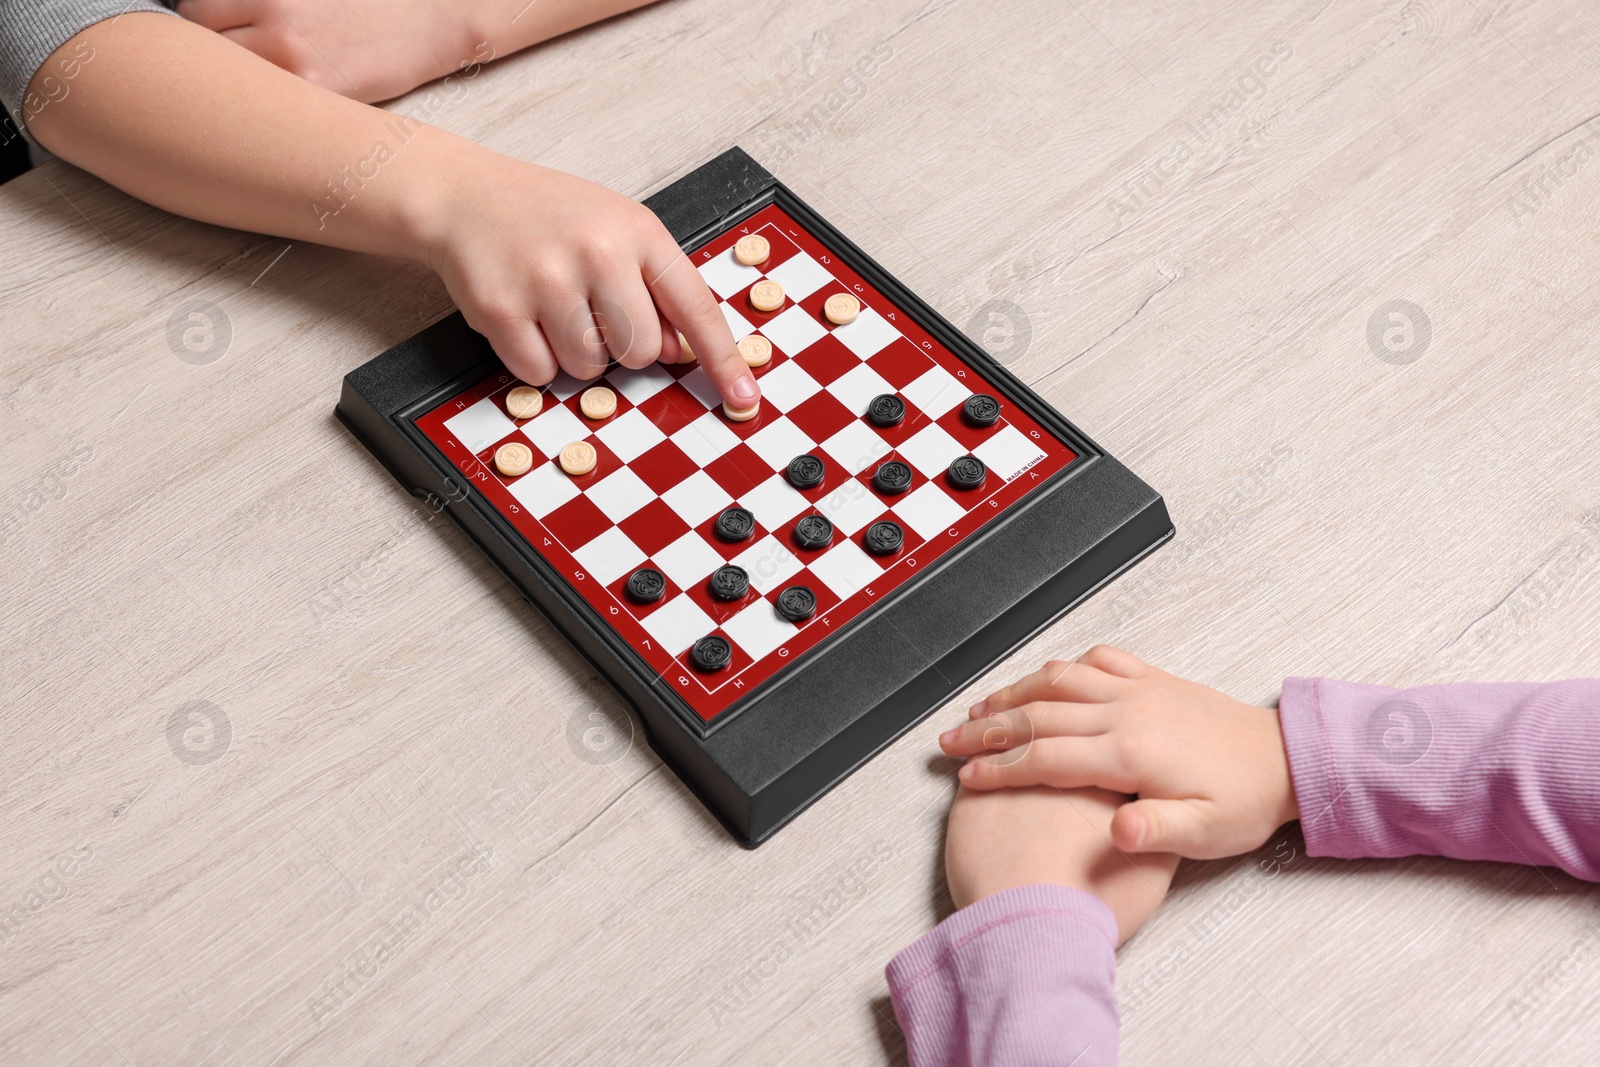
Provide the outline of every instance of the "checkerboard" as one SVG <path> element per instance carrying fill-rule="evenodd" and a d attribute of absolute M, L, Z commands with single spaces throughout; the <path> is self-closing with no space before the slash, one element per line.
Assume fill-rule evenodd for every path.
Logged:
<path fill-rule="evenodd" d="M 758 332 L 774 347 L 771 361 L 756 371 L 764 395 L 759 415 L 749 422 L 731 422 L 704 370 L 695 364 L 609 370 L 603 380 L 619 397 L 615 414 L 597 422 L 582 415 L 578 397 L 589 384 L 563 375 L 545 388 L 545 406 L 532 420 L 511 417 L 504 396 L 520 382 L 503 371 L 487 376 L 419 416 L 414 423 L 531 546 L 706 723 L 858 620 L 869 626 L 874 605 L 966 542 L 1078 456 L 1068 444 L 1011 403 L 992 426 L 974 427 L 961 413 L 970 395 L 1002 392 L 918 324 L 777 204 L 769 204 L 689 253 L 737 339 Z M 734 603 L 712 597 L 707 577 L 730 561 L 749 573 L 749 591 Z M 713 672 L 694 667 L 687 653 L 698 638 L 722 636 L 733 646 L 731 663 Z M 531 447 L 536 464 L 519 478 L 501 476 L 491 461 L 496 448 L 513 440 Z M 796 584 L 810 588 L 818 602 L 814 616 L 790 623 L 774 607 L 780 591 Z M 736 504 L 756 517 L 755 536 L 735 544 L 717 538 L 716 516 Z M 582 440 L 594 445 L 599 461 L 587 476 L 569 477 L 555 460 L 564 444 Z M 647 565 L 667 578 L 665 596 L 643 605 L 625 595 L 628 576 Z M 871 555 L 862 541 L 868 527 L 890 519 L 904 530 L 905 542 L 892 556 Z M 823 459 L 827 477 L 813 489 L 794 489 L 784 475 L 790 460 L 806 453 Z M 886 460 L 901 460 L 914 472 L 909 490 L 890 496 L 873 486 L 872 472 Z M 807 550 L 793 536 L 797 521 L 814 513 L 828 518 L 836 531 L 831 545 Z M 987 466 L 987 480 L 975 489 L 958 489 L 946 475 L 951 461 L 970 453 Z M 900 425 L 883 428 L 866 419 L 868 404 L 880 394 L 898 394 L 907 410 Z M 858 297 L 863 310 L 849 325 L 835 325 L 823 315 L 824 301 L 842 291 Z M 737 262 L 732 245 L 749 232 L 768 238 L 771 255 L 759 268 Z M 782 284 L 785 302 L 768 313 L 751 307 L 749 289 L 764 277 Z"/>

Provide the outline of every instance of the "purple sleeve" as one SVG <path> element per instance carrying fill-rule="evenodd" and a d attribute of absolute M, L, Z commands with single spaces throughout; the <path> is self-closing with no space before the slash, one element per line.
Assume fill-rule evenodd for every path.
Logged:
<path fill-rule="evenodd" d="M 1089 893 L 1059 885 L 1028 885 L 997 893 L 956 912 L 900 953 L 887 966 L 894 1008 L 906 1039 L 911 1067 L 997 1067 L 1059 1065 L 1109 1067 L 1117 1062 L 1118 1022 L 1114 991 L 1116 922 L 1108 906 Z"/>
<path fill-rule="evenodd" d="M 1402 690 L 1319 679 L 1286 679 L 1279 712 L 1309 855 L 1351 858 L 1432 854 L 1464 859 L 1555 866 L 1578 878 L 1600 882 L 1600 679 L 1540 684 L 1452 684 Z"/>

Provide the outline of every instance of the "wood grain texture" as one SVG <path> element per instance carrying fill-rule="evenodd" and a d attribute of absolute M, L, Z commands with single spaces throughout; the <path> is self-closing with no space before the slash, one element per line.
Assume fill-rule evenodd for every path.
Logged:
<path fill-rule="evenodd" d="M 0 188 L 0 408 L 5 750 L 0 757 L 0 1060 L 9 1063 L 903 1063 L 882 965 L 947 910 L 938 857 L 951 777 L 933 742 L 960 703 L 913 731 L 756 852 L 736 847 L 640 739 L 614 696 L 458 532 L 407 497 L 331 415 L 341 375 L 449 310 L 441 284 L 418 268 L 173 219 L 56 162 Z M 739 143 L 954 321 L 1003 348 L 994 301 L 1031 336 L 1010 366 L 1167 496 L 1178 538 L 960 698 L 1042 661 L 1105 640 L 1251 701 L 1270 702 L 1289 673 L 1393 683 L 1575 676 L 1600 671 L 1600 365 L 1593 336 L 1600 241 L 1600 14 L 1571 1 L 980 3 L 674 0 L 494 64 L 434 109 L 425 89 L 393 104 L 501 150 L 643 195 Z M 1293 828 L 1250 858 L 1183 866 L 1168 905 L 1119 956 L 1125 1064 L 1591 1063 L 1600 1055 L 1600 896 L 1559 873 L 1432 860 L 1364 864 L 1311 860 Z M 174 358 L 167 322 L 193 298 L 215 302 L 232 325 L 227 355 L 201 367 Z M 1414 363 L 1386 363 L 1368 346 L 1368 317 L 1393 298 L 1425 309 L 1432 339 Z M 232 737 L 214 763 L 177 759 L 167 721 L 191 700 L 223 709 Z"/>

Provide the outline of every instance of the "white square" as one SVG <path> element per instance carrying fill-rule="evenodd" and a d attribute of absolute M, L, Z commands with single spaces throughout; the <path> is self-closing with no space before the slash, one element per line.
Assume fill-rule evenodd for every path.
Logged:
<path fill-rule="evenodd" d="M 738 437 L 714 414 L 708 412 L 670 436 L 670 440 L 698 466 L 702 468 L 724 455 L 739 443 Z"/>
<path fill-rule="evenodd" d="M 877 353 L 900 336 L 898 330 L 877 312 L 870 308 L 863 308 L 857 318 L 849 324 L 836 327 L 833 332 L 833 336 L 863 360 Z"/>
<path fill-rule="evenodd" d="M 853 479 L 833 491 L 818 504 L 818 510 L 831 521 L 836 528 L 847 535 L 853 535 L 878 517 L 887 509 L 887 505 L 861 482 Z"/>
<path fill-rule="evenodd" d="M 710 379 L 703 367 L 698 366 L 680 379 L 679 383 L 708 409 L 718 408 L 722 402 L 722 398 L 714 383 Z"/>
<path fill-rule="evenodd" d="M 935 482 L 928 482 L 897 502 L 894 507 L 895 514 L 905 521 L 922 539 L 927 540 L 944 533 L 965 513 L 965 509 L 957 503 Z"/>
<path fill-rule="evenodd" d="M 722 628 L 729 638 L 750 656 L 753 661 L 758 661 L 783 645 L 799 632 L 798 627 L 779 616 L 772 604 L 766 601 L 759 601 L 745 609 L 723 624 Z"/>
<path fill-rule="evenodd" d="M 585 545 L 573 551 L 573 556 L 590 577 L 606 586 L 631 571 L 646 559 L 646 554 L 619 529 L 614 527 L 608 529 Z"/>
<path fill-rule="evenodd" d="M 443 426 L 472 453 L 476 453 L 500 440 L 516 429 L 516 424 L 505 415 L 496 401 L 491 398 L 484 398 L 443 422 Z"/>
<path fill-rule="evenodd" d="M 632 409 L 615 418 L 596 432 L 595 436 L 625 463 L 632 461 L 666 439 L 665 434 L 638 409 Z"/>
<path fill-rule="evenodd" d="M 686 593 L 670 601 L 642 619 L 641 626 L 666 652 L 676 656 L 715 628 L 715 622 Z"/>
<path fill-rule="evenodd" d="M 731 303 L 722 303 L 720 306 L 724 317 L 731 331 L 736 342 L 754 332 L 755 328 Z"/>
<path fill-rule="evenodd" d="M 926 427 L 899 446 L 898 453 L 928 478 L 934 478 L 943 473 L 954 459 L 967 453 L 966 448 L 941 427 L 935 424 Z"/>
<path fill-rule="evenodd" d="M 779 283 L 793 300 L 799 301 L 812 294 L 834 279 L 833 275 L 808 254 L 801 251 L 766 273 L 767 277 Z"/>
<path fill-rule="evenodd" d="M 693 528 L 725 508 L 731 503 L 728 493 L 702 470 L 698 470 L 662 495 L 662 499 Z"/>
<path fill-rule="evenodd" d="M 690 531 L 652 557 L 655 565 L 681 589 L 689 589 L 701 581 L 723 564 L 723 557 L 705 541 L 700 534 Z"/>
<path fill-rule="evenodd" d="M 858 421 L 850 423 L 822 444 L 822 448 L 852 475 L 859 473 L 888 454 L 890 450 L 888 443 L 872 428 L 864 423 Z"/>
<path fill-rule="evenodd" d="M 861 363 L 826 387 L 829 393 L 841 402 L 854 416 L 864 416 L 872 400 L 880 395 L 896 393 L 894 388 L 870 367 Z"/>
<path fill-rule="evenodd" d="M 810 565 L 810 570 L 836 594 L 842 599 L 847 599 L 877 579 L 883 572 L 882 568 L 858 546 L 852 541 L 844 541 L 824 554 Z"/>
<path fill-rule="evenodd" d="M 620 393 L 631 402 L 636 405 L 648 399 L 672 383 L 673 379 L 663 366 L 657 363 L 638 369 L 616 368 L 606 375 L 607 381 Z"/>
<path fill-rule="evenodd" d="M 809 506 L 808 500 L 792 487 L 783 475 L 775 475 L 741 496 L 739 503 L 750 511 L 761 526 L 769 530 L 776 530 Z"/>
<path fill-rule="evenodd" d="M 985 442 L 974 450 L 973 454 L 983 461 L 991 472 L 1009 481 L 1045 457 L 1045 453 L 1039 445 L 1013 426 L 1006 425 Z"/>
<path fill-rule="evenodd" d="M 739 263 L 732 248 L 701 264 L 698 269 L 709 288 L 724 300 L 757 281 L 762 274 L 758 268 Z"/>
<path fill-rule="evenodd" d="M 789 411 L 821 390 L 821 385 L 802 369 L 798 362 L 790 360 L 772 369 L 761 377 L 759 381 L 763 397 L 784 411 Z"/>
<path fill-rule="evenodd" d="M 774 468 L 786 468 L 789 462 L 797 456 L 807 453 L 816 443 L 785 415 L 747 437 L 746 443 L 768 466 Z"/>
<path fill-rule="evenodd" d="M 566 444 L 586 439 L 591 431 L 570 409 L 563 406 L 557 406 L 545 411 L 522 427 L 522 432 L 545 457 L 555 457 Z"/>
<path fill-rule="evenodd" d="M 781 587 L 784 582 L 802 568 L 802 563 L 775 537 L 768 534 L 731 561 L 747 571 L 751 586 L 764 595 Z"/>
<path fill-rule="evenodd" d="M 532 470 L 509 487 L 509 494 L 535 518 L 541 518 L 578 495 L 579 491 L 571 479 L 554 463 L 548 461 L 535 466 Z"/>
<path fill-rule="evenodd" d="M 794 305 L 762 326 L 762 333 L 784 353 L 794 357 L 827 334 L 826 329 L 807 311 L 798 305 Z"/>
<path fill-rule="evenodd" d="M 935 366 L 902 389 L 903 398 L 933 419 L 938 418 L 966 400 L 971 392 L 955 378 L 941 367 Z"/>
<path fill-rule="evenodd" d="M 584 389 L 590 386 L 590 382 L 577 379 L 563 371 L 559 371 L 548 387 L 548 400 L 564 401 Z"/>
<path fill-rule="evenodd" d="M 613 522 L 618 522 L 632 514 L 655 498 L 655 493 L 629 468 L 623 467 L 604 478 L 587 490 L 588 498 Z"/>

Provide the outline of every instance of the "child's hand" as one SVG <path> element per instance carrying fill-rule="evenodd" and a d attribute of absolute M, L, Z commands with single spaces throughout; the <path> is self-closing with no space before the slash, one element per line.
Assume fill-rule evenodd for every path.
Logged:
<path fill-rule="evenodd" d="M 1003 890 L 1031 884 L 1058 884 L 1089 891 L 1108 905 L 1116 916 L 1120 943 L 1131 937 L 1163 901 L 1179 859 L 1176 855 L 1155 853 L 1127 856 L 1113 848 L 1108 836 L 1112 815 L 1125 797 L 1098 789 L 1061 790 L 1039 787 L 980 792 L 961 787 L 950 810 L 946 848 L 946 874 L 953 901 L 959 908 Z"/>
<path fill-rule="evenodd" d="M 1075 663 L 1052 662 L 971 708 L 970 721 L 942 735 L 940 745 L 951 756 L 973 756 L 961 770 L 961 781 L 975 790 L 1043 784 L 1063 788 L 1093 785 L 1141 797 L 1119 809 L 1111 825 L 1113 842 L 1128 852 L 1165 850 L 1201 860 L 1245 853 L 1263 844 L 1278 827 L 1299 817 L 1277 712 L 1241 703 L 1207 687 L 1172 676 L 1112 647 L 1097 645 Z"/>
<path fill-rule="evenodd" d="M 470 63 L 493 58 L 488 48 L 475 53 L 462 8 L 442 0 L 344 0 L 335 4 L 317 0 L 180 0 L 176 11 L 186 19 L 220 33 L 277 66 L 335 93 L 367 102 L 391 99 Z"/>
<path fill-rule="evenodd" d="M 559 366 L 580 380 L 597 377 L 612 359 L 631 369 L 680 359 L 680 330 L 714 384 L 733 407 L 749 407 L 759 400 L 760 391 L 709 288 L 657 217 L 642 205 L 592 182 L 485 151 L 438 180 L 438 204 L 424 225 L 425 259 L 441 276 L 469 324 L 488 339 L 509 370 L 534 385 L 550 381 Z"/>

